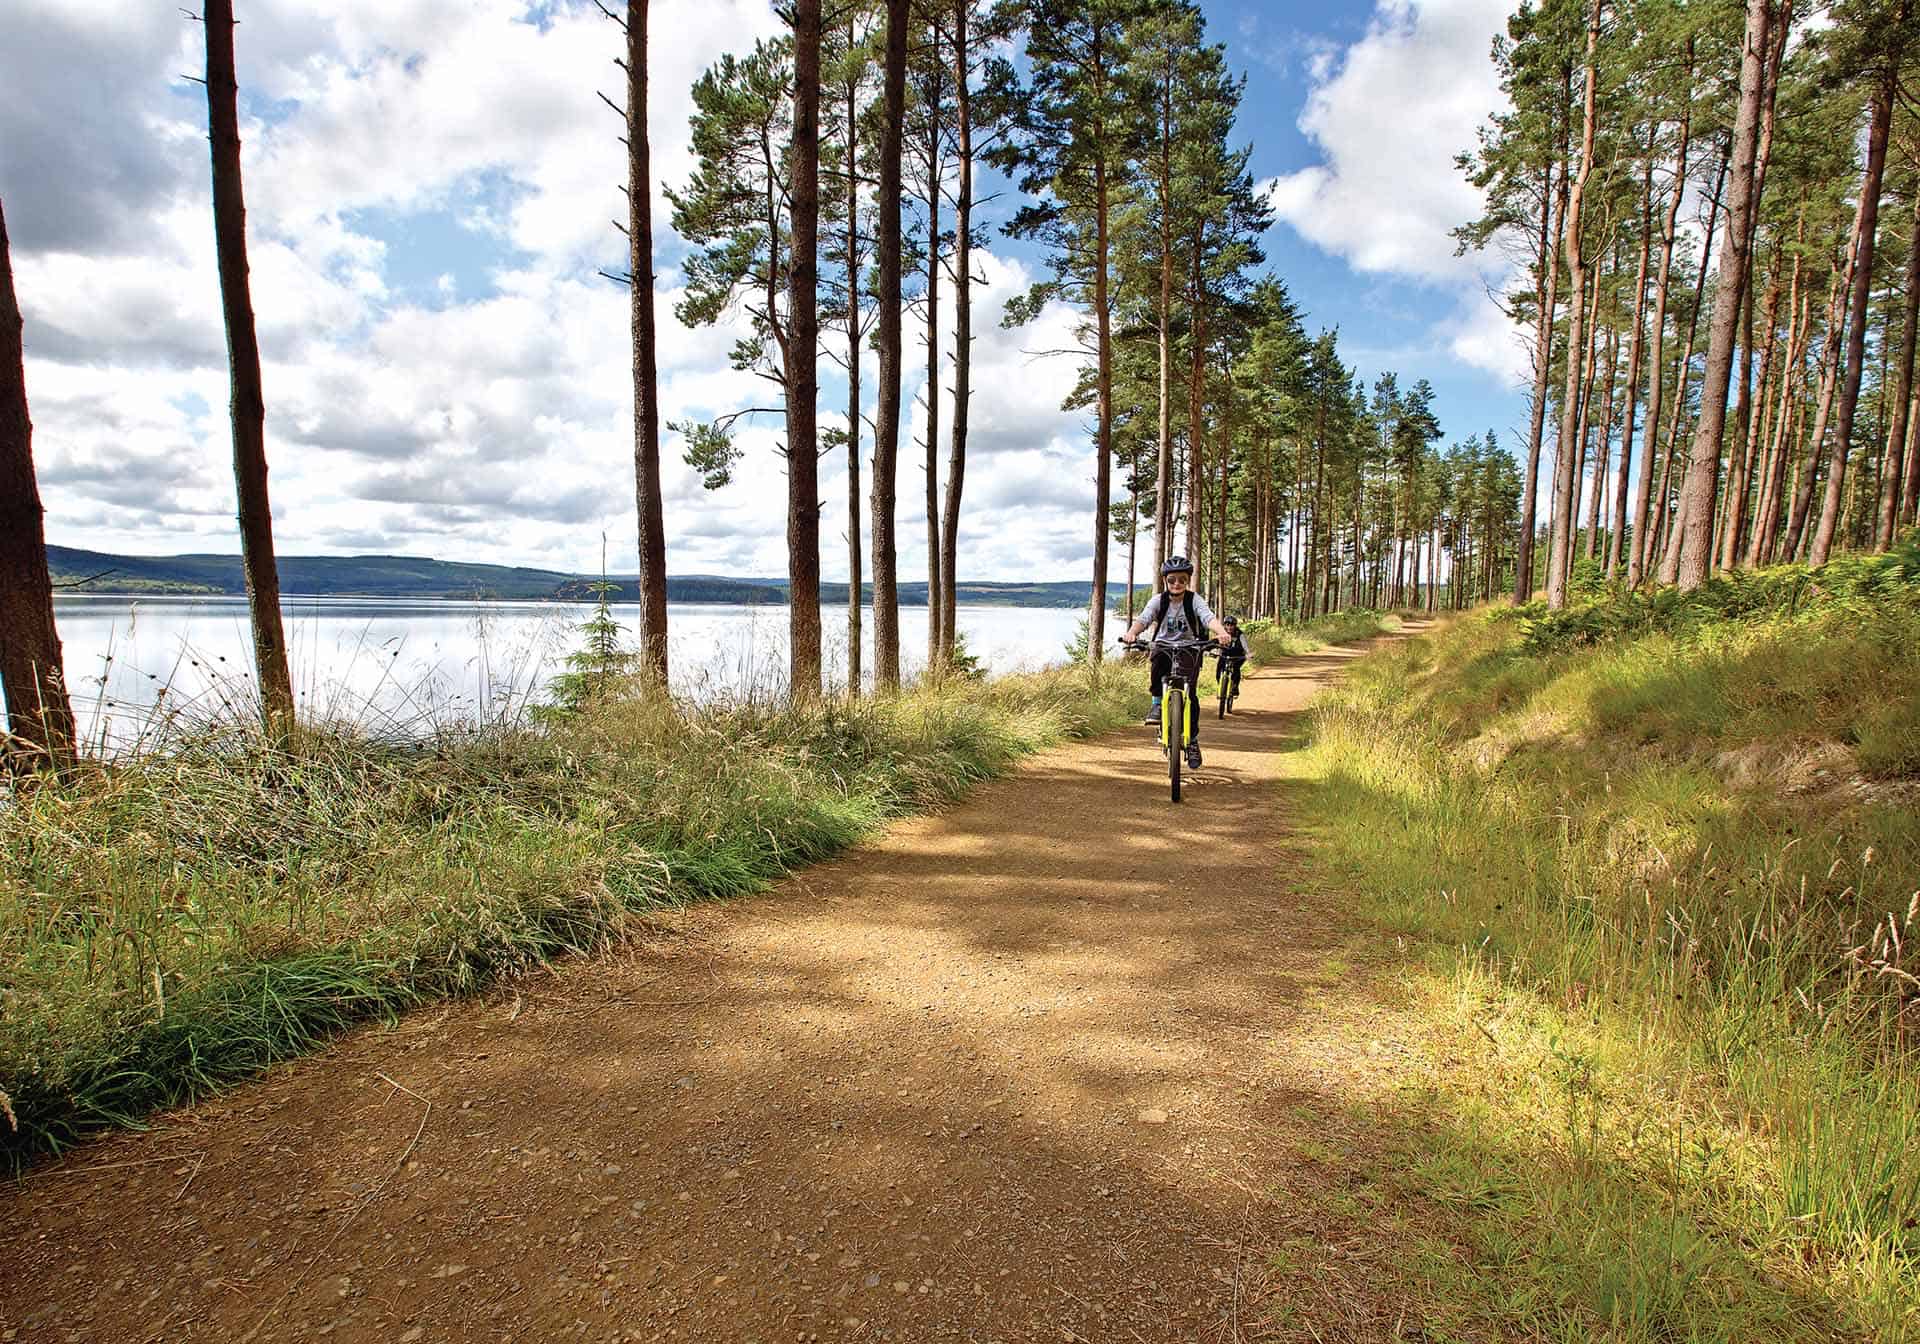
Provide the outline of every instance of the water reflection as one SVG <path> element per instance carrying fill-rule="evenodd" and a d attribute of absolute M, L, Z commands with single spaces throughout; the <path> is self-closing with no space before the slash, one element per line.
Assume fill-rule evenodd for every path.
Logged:
<path fill-rule="evenodd" d="M 585 603 L 301 597 L 283 602 L 292 676 L 304 715 L 414 732 L 519 712 L 542 697 L 593 608 Z M 125 743 L 153 722 L 156 705 L 191 717 L 248 715 L 254 702 L 251 644 L 245 600 L 238 597 L 58 597 L 55 609 L 75 711 L 90 742 Z M 785 606 L 674 604 L 670 611 L 670 669 L 675 692 L 699 699 L 725 694 L 778 695 L 785 682 L 789 612 Z M 1081 610 L 961 605 L 956 620 L 968 650 L 996 674 L 1062 662 L 1082 614 Z M 846 683 L 846 607 L 822 608 L 827 680 L 836 686 Z M 925 607 L 901 609 L 903 675 L 913 676 L 924 664 Z M 630 645 L 638 608 L 617 604 L 612 611 Z M 866 680 L 872 678 L 872 620 L 868 612 L 864 631 Z"/>

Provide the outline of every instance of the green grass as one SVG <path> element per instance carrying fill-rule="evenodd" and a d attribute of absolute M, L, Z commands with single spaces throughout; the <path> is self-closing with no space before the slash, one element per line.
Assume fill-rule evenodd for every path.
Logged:
<path fill-rule="evenodd" d="M 1326 646 L 1352 642 L 1396 629 L 1400 621 L 1393 615 L 1369 608 L 1349 608 L 1306 622 L 1261 619 L 1247 622 L 1242 627 L 1255 662 L 1271 662 L 1283 657 L 1304 654 Z"/>
<path fill-rule="evenodd" d="M 1434 1337 L 1644 1340 L 1920 1339 L 1920 1073 L 1912 1047 L 1920 1016 L 1920 607 L 1920 566 L 1894 558 L 1843 573 L 1774 571 L 1691 598 L 1602 598 L 1568 614 L 1483 612 L 1371 655 L 1311 713 L 1302 804 L 1315 848 L 1373 922 L 1406 944 L 1411 999 L 1437 1027 L 1416 1137 L 1403 1147 L 1399 1179 L 1456 1227 L 1459 1242 L 1400 1267 Z"/>
<path fill-rule="evenodd" d="M 894 697 L 789 708 L 742 704 L 683 711 L 637 699 L 605 698 L 560 723 L 396 743 L 339 731 L 305 731 L 288 751 L 270 751 L 236 730 L 209 728 L 139 758 L 87 766 L 70 783 L 33 782 L 0 807 L 0 1005 L 0 1159 L 16 1165 L 311 1049 L 344 1027 L 488 984 L 557 955 L 605 949 L 643 912 L 756 891 L 786 871 L 840 851 L 891 816 L 944 803 L 1038 748 L 1135 719 L 1145 696 L 1138 670 L 1112 664 L 981 682 L 951 680 Z"/>

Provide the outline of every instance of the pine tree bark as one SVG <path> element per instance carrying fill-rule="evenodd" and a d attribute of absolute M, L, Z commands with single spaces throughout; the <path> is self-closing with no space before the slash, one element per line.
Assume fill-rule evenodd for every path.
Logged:
<path fill-rule="evenodd" d="M 1301 619 L 1311 620 L 1319 611 L 1319 587 L 1323 580 L 1318 542 L 1326 507 L 1325 478 L 1325 456 L 1326 408 L 1324 396 L 1316 398 L 1314 435 L 1315 463 L 1311 510 L 1309 516 L 1309 530 L 1306 536 L 1306 571 L 1301 600 Z"/>
<path fill-rule="evenodd" d="M 1538 479 L 1550 375 L 1553 330 L 1557 299 L 1560 245 L 1569 187 L 1563 171 L 1555 191 L 1555 164 L 1548 162 L 1541 205 L 1540 274 L 1537 285 L 1539 311 L 1534 352 L 1535 367 L 1528 450 L 1522 494 L 1513 603 L 1526 603 L 1532 597 Z"/>
<path fill-rule="evenodd" d="M 1651 540 L 1649 533 L 1651 489 L 1660 440 L 1659 427 L 1662 402 L 1663 353 L 1671 267 L 1677 236 L 1677 218 L 1686 183 L 1691 124 L 1691 98 L 1683 98 L 1676 164 L 1662 231 L 1661 256 L 1656 284 L 1648 357 L 1649 379 L 1645 442 L 1634 507 L 1633 534 L 1626 577 L 1630 587 L 1638 587 L 1649 564 Z M 1689 90 L 1692 82 L 1693 44 L 1688 41 L 1685 79 Z"/>
<path fill-rule="evenodd" d="M 1859 259 L 1856 265 L 1848 330 L 1846 364 L 1820 519 L 1809 555 L 1810 566 L 1824 566 L 1830 555 L 1838 526 L 1855 415 L 1864 367 L 1864 351 L 1876 235 L 1877 214 L 1899 64 L 1890 58 L 1871 99 L 1866 161 L 1856 213 Z M 1895 25 L 1904 25 L 1910 5 L 1901 0 Z"/>
<path fill-rule="evenodd" d="M 1916 425 L 1920 425 L 1920 415 L 1910 406 L 1908 420 L 1908 432 L 1905 449 L 1905 462 L 1901 509 L 1905 526 L 1920 526 L 1920 433 L 1916 433 Z"/>
<path fill-rule="evenodd" d="M 1744 290 L 1745 333 L 1741 340 L 1741 368 L 1735 419 L 1736 450 L 1730 457 L 1730 470 L 1717 566 L 1731 569 L 1736 562 L 1748 528 L 1750 488 L 1754 477 L 1757 446 L 1752 401 L 1754 294 L 1752 275 L 1764 188 L 1774 137 L 1778 80 L 1792 16 L 1792 5 L 1786 4 L 1776 15 L 1769 11 L 1768 49 L 1762 74 L 1763 83 L 1761 113 L 1751 193 L 1754 204 L 1747 221 L 1748 259 Z M 1769 287 L 1770 317 L 1778 312 L 1778 265 L 1773 268 Z"/>
<path fill-rule="evenodd" d="M 1584 558 L 1593 559 L 1598 556 L 1614 416 L 1614 392 L 1618 371 L 1618 331 L 1609 331 L 1605 363 L 1606 373 L 1600 390 L 1598 431 L 1594 438 L 1592 487 L 1587 506 L 1586 537 L 1583 548 Z M 1583 418 L 1590 418 L 1590 413 L 1583 413 Z"/>
<path fill-rule="evenodd" d="M 1157 171 L 1160 253 L 1158 271 L 1158 450 L 1155 516 L 1155 580 L 1161 563 L 1171 554 L 1173 522 L 1171 420 L 1172 295 L 1174 260 L 1172 246 L 1173 187 L 1172 183 L 1173 79 L 1169 70 L 1160 89 L 1160 138 Z"/>
<path fill-rule="evenodd" d="M 1818 478 L 1821 452 L 1834 403 L 1845 340 L 1845 298 L 1851 293 L 1858 254 L 1858 236 L 1851 240 L 1844 269 L 1836 267 L 1829 300 L 1824 341 L 1819 366 L 1818 398 L 1808 445 L 1809 455 L 1798 474 L 1791 506 L 1787 536 L 1779 559 L 1788 561 L 1800 554 L 1811 514 L 1812 497 Z"/>
<path fill-rule="evenodd" d="M 1606 562 L 1606 577 L 1611 582 L 1620 571 L 1627 544 L 1627 537 L 1631 461 L 1636 430 L 1636 418 L 1647 290 L 1646 284 L 1651 248 L 1653 145 L 1650 139 L 1643 188 L 1643 204 L 1639 251 L 1634 288 L 1634 305 L 1627 366 L 1621 449 L 1613 496 L 1612 532 Z"/>
<path fill-rule="evenodd" d="M 1593 0 L 1587 31 L 1582 142 L 1579 171 L 1573 185 L 1563 237 L 1571 279 L 1567 382 L 1562 405 L 1560 433 L 1556 449 L 1556 481 L 1547 584 L 1549 609 L 1563 609 L 1567 603 L 1567 581 L 1573 541 L 1576 435 L 1581 398 L 1580 372 L 1587 273 L 1581 246 L 1581 217 L 1585 191 L 1591 175 L 1596 124 L 1597 50 L 1604 0 Z"/>
<path fill-rule="evenodd" d="M 1188 393 L 1187 461 L 1184 528 L 1185 554 L 1190 562 L 1198 563 L 1200 499 L 1204 451 L 1204 376 L 1205 318 L 1202 295 L 1200 239 L 1193 239 L 1193 271 L 1190 292 L 1190 350 Z"/>
<path fill-rule="evenodd" d="M 294 728 L 295 713 L 280 606 L 264 440 L 264 405 L 259 352 L 250 292 L 233 40 L 234 19 L 231 0 L 208 0 L 204 15 L 216 246 L 230 365 L 231 409 L 238 518 L 263 719 L 270 739 L 283 742 Z"/>
<path fill-rule="evenodd" d="M 1232 372 L 1230 364 L 1223 367 L 1221 377 L 1221 407 L 1218 456 L 1219 487 L 1213 563 L 1215 600 L 1221 603 L 1223 611 L 1227 602 L 1227 545 L 1229 489 L 1229 472 L 1232 448 Z"/>
<path fill-rule="evenodd" d="M 1915 361 L 1916 336 L 1920 334 L 1920 196 L 1916 197 L 1910 237 L 1902 321 L 1902 333 L 1892 420 L 1886 441 L 1881 470 L 1881 494 L 1875 540 L 1876 550 L 1885 551 L 1893 545 L 1903 500 L 1906 438 Z"/>
<path fill-rule="evenodd" d="M 1750 466 L 1747 485 L 1743 485 L 1742 526 L 1735 534 L 1723 559 L 1724 567 L 1751 567 L 1756 537 L 1767 524 L 1763 510 L 1768 498 L 1768 487 L 1774 463 L 1767 449 L 1767 429 L 1772 396 L 1772 374 L 1778 347 L 1779 311 L 1782 297 L 1779 270 L 1780 258 L 1776 255 L 1760 317 L 1764 330 L 1757 375 L 1758 394 L 1754 399 L 1746 433 L 1747 455 Z M 1751 511 L 1747 510 L 1743 496 L 1750 485 L 1753 498 Z"/>
<path fill-rule="evenodd" d="M 895 516 L 903 352 L 901 310 L 902 241 L 901 234 L 903 136 L 909 0 L 886 0 L 886 21 L 882 134 L 877 198 L 875 202 L 878 285 L 878 377 L 871 513 L 874 582 L 875 681 L 881 690 L 896 690 L 900 683 Z"/>
<path fill-rule="evenodd" d="M 1767 451 L 1767 467 L 1745 563 L 1748 569 L 1771 564 L 1782 527 L 1781 503 L 1789 454 L 1788 429 L 1798 415 L 1799 371 L 1810 334 L 1810 294 L 1801 293 L 1802 256 L 1796 248 L 1789 292 L 1789 320 L 1787 346 L 1773 402 L 1773 424 Z M 1804 212 L 1796 236 L 1804 240 Z"/>
<path fill-rule="evenodd" d="M 1711 567 L 1718 474 L 1738 320 L 1747 280 L 1753 239 L 1749 216 L 1758 205 L 1754 189 L 1759 125 L 1770 48 L 1771 0 L 1749 0 L 1734 138 L 1726 227 L 1702 387 L 1702 406 L 1683 489 L 1684 501 L 1678 583 L 1684 592 L 1704 584 Z"/>
<path fill-rule="evenodd" d="M 1675 404 L 1668 434 L 1668 444 L 1662 488 L 1663 534 L 1659 577 L 1662 584 L 1676 583 L 1680 559 L 1681 528 L 1685 518 L 1685 493 L 1681 491 L 1678 500 L 1668 505 L 1674 494 L 1670 487 L 1674 467 L 1680 453 L 1680 439 L 1699 320 L 1705 305 L 1704 278 L 1710 270 L 1720 208 L 1723 202 L 1733 147 L 1730 139 L 1721 159 L 1704 232 L 1702 258 L 1698 273 L 1702 278 L 1702 286 L 1690 314 L 1687 340 L 1676 377 Z"/>
<path fill-rule="evenodd" d="M 953 419 L 941 532 L 943 583 L 941 653 L 943 664 L 951 664 L 956 650 L 957 546 L 969 425 L 971 330 L 971 218 L 973 199 L 971 102 L 968 23 L 971 0 L 954 0 L 954 64 L 957 177 L 954 294 L 956 343 L 954 355 Z M 1131 564 L 1130 560 L 1129 601 L 1131 593 Z"/>
<path fill-rule="evenodd" d="M 629 285 L 633 396 L 639 611 L 637 626 L 641 672 L 655 687 L 664 688 L 668 681 L 668 624 L 662 478 L 660 469 L 651 181 L 648 124 L 648 0 L 628 0 L 626 15 Z"/>
<path fill-rule="evenodd" d="M 1732 421 L 1732 443 L 1727 453 L 1727 472 L 1711 569 L 1731 569 L 1746 525 L 1748 489 L 1753 468 L 1754 439 L 1748 429 L 1752 411 L 1755 302 L 1750 251 L 1748 276 L 1739 319 L 1742 329 L 1738 338 L 1740 370 L 1735 388 Z M 1770 284 L 1770 299 L 1777 304 L 1777 274 Z"/>
<path fill-rule="evenodd" d="M 31 426 L 24 370 L 23 321 L 15 290 L 4 211 L 0 206 L 0 687 L 7 705 L 9 738 L 0 751 L 0 766 L 18 770 L 63 769 L 72 759 L 75 743 L 74 722 L 64 678 L 61 643 L 56 628 L 44 530 L 44 512 L 32 459 Z"/>
<path fill-rule="evenodd" d="M 858 70 L 850 70 L 844 86 L 845 238 L 847 273 L 847 379 L 848 383 L 847 442 L 848 512 L 847 686 L 850 698 L 861 697 L 864 682 L 863 615 L 864 590 L 861 483 L 862 373 L 861 365 L 863 327 L 859 288 L 862 281 L 862 257 L 859 228 L 860 186 L 859 182 L 860 80 Z M 848 10 L 847 40 L 850 51 L 856 43 L 856 11 Z"/>
<path fill-rule="evenodd" d="M 1093 540 L 1094 547 L 1087 644 L 1089 663 L 1099 665 L 1104 653 L 1111 490 L 1113 408 L 1111 315 L 1109 302 L 1110 236 L 1110 178 L 1106 155 L 1107 127 L 1097 127 L 1095 142 L 1102 146 L 1094 165 L 1096 218 L 1094 272 L 1094 300 L 1097 348 L 1096 388 L 1097 394 L 1096 491 Z M 1105 71 L 1101 36 L 1096 36 L 1092 64 L 1096 70 Z M 1104 108 L 1108 91 L 1102 82 L 1096 91 Z"/>
<path fill-rule="evenodd" d="M 816 699 L 821 691 L 822 647 L 819 596 L 819 516 L 817 422 L 819 143 L 821 0 L 793 0 L 794 45 L 793 148 L 790 218 L 791 237 L 788 276 L 788 341 L 786 349 L 786 392 L 788 499 L 787 525 L 790 616 L 790 694 L 797 699 Z"/>
<path fill-rule="evenodd" d="M 938 459 L 940 434 L 939 337 L 940 216 L 944 162 L 940 151 L 943 96 L 938 58 L 939 24 L 930 22 L 929 39 L 935 53 L 922 94 L 927 121 L 924 163 L 926 178 L 925 202 L 928 219 L 928 245 L 925 294 L 926 406 L 925 467 L 928 626 L 927 661 L 929 671 L 937 675 L 945 669 L 940 637 L 944 626 L 941 608 L 946 586 L 941 571 Z"/>

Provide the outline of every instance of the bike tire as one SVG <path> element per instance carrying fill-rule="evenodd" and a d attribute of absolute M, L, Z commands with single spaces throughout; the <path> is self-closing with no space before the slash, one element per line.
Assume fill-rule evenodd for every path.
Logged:
<path fill-rule="evenodd" d="M 1181 800 L 1181 773 L 1186 735 L 1186 720 L 1182 694 L 1179 689 L 1171 688 L 1167 691 L 1166 707 L 1168 730 L 1168 755 L 1171 801 L 1177 803 Z"/>
<path fill-rule="evenodd" d="M 1227 715 L 1229 710 L 1231 697 L 1228 692 L 1227 685 L 1223 682 L 1219 691 L 1219 703 L 1218 716 L 1222 721 Z"/>

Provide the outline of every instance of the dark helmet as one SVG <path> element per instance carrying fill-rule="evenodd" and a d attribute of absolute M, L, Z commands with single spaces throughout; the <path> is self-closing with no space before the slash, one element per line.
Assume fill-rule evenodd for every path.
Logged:
<path fill-rule="evenodd" d="M 1177 554 L 1171 556 L 1161 565 L 1159 573 L 1163 576 L 1176 572 L 1192 573 L 1193 567 L 1186 557 Z"/>
<path fill-rule="evenodd" d="M 1225 617 L 1222 623 L 1224 628 L 1235 629 L 1239 629 L 1239 623 L 1236 616 L 1229 615 Z"/>

